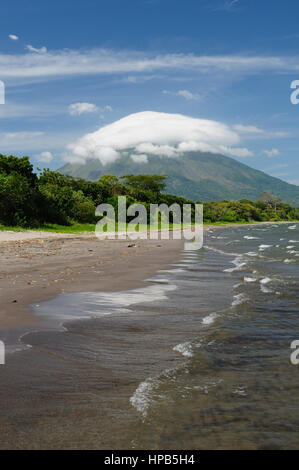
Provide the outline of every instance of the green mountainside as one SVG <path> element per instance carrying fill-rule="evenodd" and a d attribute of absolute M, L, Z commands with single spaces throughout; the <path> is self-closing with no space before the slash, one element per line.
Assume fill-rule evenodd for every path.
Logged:
<path fill-rule="evenodd" d="M 246 165 L 226 156 L 208 153 L 194 152 L 186 153 L 177 158 L 170 158 L 155 156 L 148 156 L 148 163 L 139 163 L 132 160 L 128 152 L 113 163 L 103 166 L 99 160 L 90 159 L 84 164 L 67 164 L 58 170 L 64 174 L 95 181 L 103 174 L 114 174 L 119 177 L 128 174 L 168 174 L 166 192 L 186 197 L 195 201 L 199 200 L 204 201 L 234 200 L 247 199 L 256 200 L 262 192 L 266 191 L 278 196 L 285 202 L 299 206 L 299 187 L 285 182 L 277 178 L 268 175 L 261 171 L 253 169 Z"/>

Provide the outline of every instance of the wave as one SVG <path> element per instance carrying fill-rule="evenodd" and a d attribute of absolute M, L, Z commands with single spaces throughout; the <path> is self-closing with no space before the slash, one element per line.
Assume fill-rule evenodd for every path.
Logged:
<path fill-rule="evenodd" d="M 264 285 L 267 284 L 272 281 L 272 279 L 268 277 L 266 277 L 262 279 L 261 278 L 260 283 Z"/>
<path fill-rule="evenodd" d="M 248 300 L 248 298 L 244 293 L 240 293 L 235 295 L 234 296 L 234 300 L 232 302 L 232 306 L 234 307 L 240 305 L 244 303 Z"/>
<path fill-rule="evenodd" d="M 264 285 L 262 285 L 261 284 L 260 289 L 263 293 L 272 293 L 272 290 L 268 288 Z"/>
<path fill-rule="evenodd" d="M 274 245 L 270 245 L 262 244 L 260 245 L 259 246 L 259 251 L 264 251 L 264 250 L 269 248 L 273 246 Z"/>
<path fill-rule="evenodd" d="M 174 346 L 173 350 L 178 352 L 182 354 L 185 357 L 192 357 L 193 355 L 192 349 L 192 345 L 190 342 L 186 342 L 184 343 L 179 344 L 175 346 Z"/>
<path fill-rule="evenodd" d="M 152 378 L 148 378 L 143 382 L 141 382 L 136 390 L 130 399 L 130 402 L 143 417 L 144 418 L 146 417 L 148 409 L 151 403 L 151 396 L 153 392 L 158 386 L 156 380 Z"/>
<path fill-rule="evenodd" d="M 235 256 L 239 255 L 237 253 L 225 252 L 219 249 L 206 245 L 203 247 L 205 248 L 212 251 L 228 256 Z"/>
<path fill-rule="evenodd" d="M 259 281 L 260 283 L 260 290 L 264 293 L 271 293 L 272 291 L 272 290 L 265 286 L 268 284 L 273 281 L 273 279 L 268 277 L 265 277 Z"/>
<path fill-rule="evenodd" d="M 185 270 L 180 268 L 176 268 L 178 269 L 167 269 L 169 270 L 165 269 L 157 271 L 160 273 L 168 273 L 172 274 L 173 272 L 173 274 L 185 272 Z"/>
<path fill-rule="evenodd" d="M 243 255 L 237 255 L 237 257 L 231 262 L 236 266 L 234 267 L 225 269 L 223 272 L 228 272 L 230 273 L 238 270 L 245 266 L 247 264 L 244 260 Z"/>
<path fill-rule="evenodd" d="M 211 313 L 211 314 L 203 318 L 202 323 L 204 325 L 210 325 L 210 324 L 214 323 L 214 322 L 218 316 L 218 314 L 216 313 Z"/>
<path fill-rule="evenodd" d="M 259 256 L 258 252 L 249 252 L 245 253 L 246 256 L 255 257 Z"/>

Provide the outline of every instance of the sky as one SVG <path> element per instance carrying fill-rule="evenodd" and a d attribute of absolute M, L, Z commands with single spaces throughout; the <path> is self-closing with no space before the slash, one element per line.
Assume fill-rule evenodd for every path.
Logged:
<path fill-rule="evenodd" d="M 13 2 L 2 0 L 0 22 L 0 154 L 29 155 L 35 167 L 57 169 L 67 161 L 83 162 L 89 157 L 99 158 L 103 163 L 115 160 L 126 147 L 134 149 L 133 159 L 142 163 L 150 153 L 159 154 L 164 158 L 178 157 L 182 150 L 203 150 L 222 153 L 255 168 L 294 184 L 299 184 L 298 146 L 299 98 L 299 4 L 293 0 L 104 0 L 44 0 L 17 0 Z M 5 87 L 5 103 L 1 104 L 1 82 Z"/>

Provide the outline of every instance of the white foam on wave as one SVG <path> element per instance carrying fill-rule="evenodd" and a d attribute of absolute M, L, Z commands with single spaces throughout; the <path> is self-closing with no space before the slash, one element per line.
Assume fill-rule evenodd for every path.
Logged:
<path fill-rule="evenodd" d="M 240 293 L 235 295 L 234 295 L 232 303 L 233 308 L 234 307 L 240 305 L 246 302 L 248 299 L 244 293 Z"/>
<path fill-rule="evenodd" d="M 233 253 L 225 252 L 221 250 L 214 247 L 208 246 L 209 245 L 205 245 L 205 247 L 203 248 L 205 248 L 212 251 L 228 256 L 237 256 L 237 253 Z"/>
<path fill-rule="evenodd" d="M 155 401 L 163 399 L 165 397 L 161 393 L 157 393 L 159 390 L 160 385 L 162 380 L 166 378 L 168 381 L 173 375 L 174 369 L 165 369 L 160 375 L 154 378 L 150 377 L 140 383 L 133 395 L 131 396 L 130 401 L 131 405 L 141 414 L 144 421 L 147 416 L 150 407 Z"/>
<path fill-rule="evenodd" d="M 225 269 L 223 272 L 229 272 L 229 273 L 240 270 L 242 267 L 246 266 L 246 262 L 244 260 L 243 255 L 237 255 L 237 257 L 231 262 L 236 266 L 234 267 Z"/>
<path fill-rule="evenodd" d="M 292 249 L 296 247 L 293 245 L 289 245 L 285 248 L 290 249 Z"/>
<path fill-rule="evenodd" d="M 125 313 L 130 306 L 141 303 L 161 301 L 168 299 L 167 293 L 177 289 L 177 286 L 170 284 L 164 284 L 162 280 L 157 280 L 156 284 L 128 291 L 108 292 L 98 292 L 76 293 L 61 295 L 54 299 L 42 303 L 35 311 L 36 315 L 41 316 L 46 315 L 50 321 L 57 322 L 57 317 L 61 321 L 71 320 L 73 319 L 96 318 L 115 313 Z M 60 307 L 63 303 L 63 308 Z"/>
<path fill-rule="evenodd" d="M 298 243 L 298 240 L 289 240 L 289 243 Z"/>
<path fill-rule="evenodd" d="M 287 264 L 295 262 L 295 260 L 289 259 L 285 259 L 284 262 L 285 263 Z"/>
<path fill-rule="evenodd" d="M 158 284 L 167 284 L 169 283 L 169 279 L 165 278 L 162 278 L 156 277 L 154 278 L 147 278 L 146 281 L 149 282 L 155 283 Z"/>
<path fill-rule="evenodd" d="M 237 282 L 234 286 L 233 284 L 233 290 L 235 290 L 240 286 L 243 284 L 240 282 L 238 284 Z"/>
<path fill-rule="evenodd" d="M 268 285 L 271 281 L 272 283 L 272 279 L 268 277 L 265 277 L 259 281 L 260 283 L 260 290 L 264 293 L 271 293 L 272 291 L 272 290 L 265 286 Z"/>
<path fill-rule="evenodd" d="M 209 325 L 213 323 L 214 323 L 214 322 L 218 316 L 218 314 L 217 313 L 213 313 L 203 318 L 202 323 L 204 325 Z"/>
<path fill-rule="evenodd" d="M 151 397 L 153 392 L 157 387 L 156 379 L 149 378 L 142 382 L 141 382 L 136 390 L 130 399 L 130 402 L 135 409 L 145 418 L 152 400 L 151 401 Z"/>
<path fill-rule="evenodd" d="M 250 235 L 246 235 L 242 238 L 250 240 L 256 239 L 259 239 L 259 237 L 249 236 Z"/>
<path fill-rule="evenodd" d="M 193 355 L 192 349 L 192 345 L 190 342 L 186 342 L 177 345 L 173 347 L 173 350 L 178 352 L 182 354 L 185 357 L 192 357 Z"/>
<path fill-rule="evenodd" d="M 297 228 L 297 225 L 293 225 L 288 227 L 289 230 L 293 230 Z"/>
<path fill-rule="evenodd" d="M 264 285 L 262 285 L 261 284 L 260 289 L 263 293 L 272 293 L 272 290 L 268 288 Z"/>
<path fill-rule="evenodd" d="M 256 257 L 260 255 L 256 252 L 248 252 L 244 254 L 251 257 Z"/>
<path fill-rule="evenodd" d="M 237 387 L 236 389 L 232 390 L 232 393 L 236 395 L 245 396 L 247 396 L 245 389 L 245 387 Z"/>
<path fill-rule="evenodd" d="M 257 281 L 257 280 L 256 278 L 248 277 L 244 277 L 244 282 L 248 283 L 252 283 Z"/>
<path fill-rule="evenodd" d="M 268 277 L 266 277 L 262 279 L 261 278 L 260 283 L 264 285 L 267 284 L 272 281 L 272 279 Z"/>
<path fill-rule="evenodd" d="M 270 245 L 263 244 L 259 245 L 259 251 L 264 251 L 264 250 L 269 248 L 273 246 L 271 245 Z"/>

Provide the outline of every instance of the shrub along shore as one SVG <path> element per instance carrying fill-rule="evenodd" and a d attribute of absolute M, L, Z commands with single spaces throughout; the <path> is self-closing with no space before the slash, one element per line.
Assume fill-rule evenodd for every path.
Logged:
<path fill-rule="evenodd" d="M 96 182 L 87 181 L 83 179 L 69 176 L 47 169 L 39 173 L 35 173 L 28 157 L 5 156 L 0 154 L 0 230 L 22 230 L 26 228 L 37 228 L 41 230 L 70 233 L 93 232 L 95 223 L 100 219 L 94 215 L 96 207 L 102 203 L 110 203 L 117 212 L 118 196 L 127 195 L 127 205 L 142 204 L 148 209 L 151 204 L 165 204 L 169 206 L 175 203 L 181 207 L 185 204 L 191 204 L 195 202 L 203 203 L 204 211 L 204 223 L 211 224 L 250 223 L 273 221 L 293 221 L 299 219 L 299 208 L 295 208 L 281 201 L 274 195 L 263 193 L 258 201 L 252 201 L 245 199 L 238 201 L 192 201 L 179 196 L 164 194 L 166 175 L 129 175 L 119 178 L 113 175 L 104 175 Z"/>

